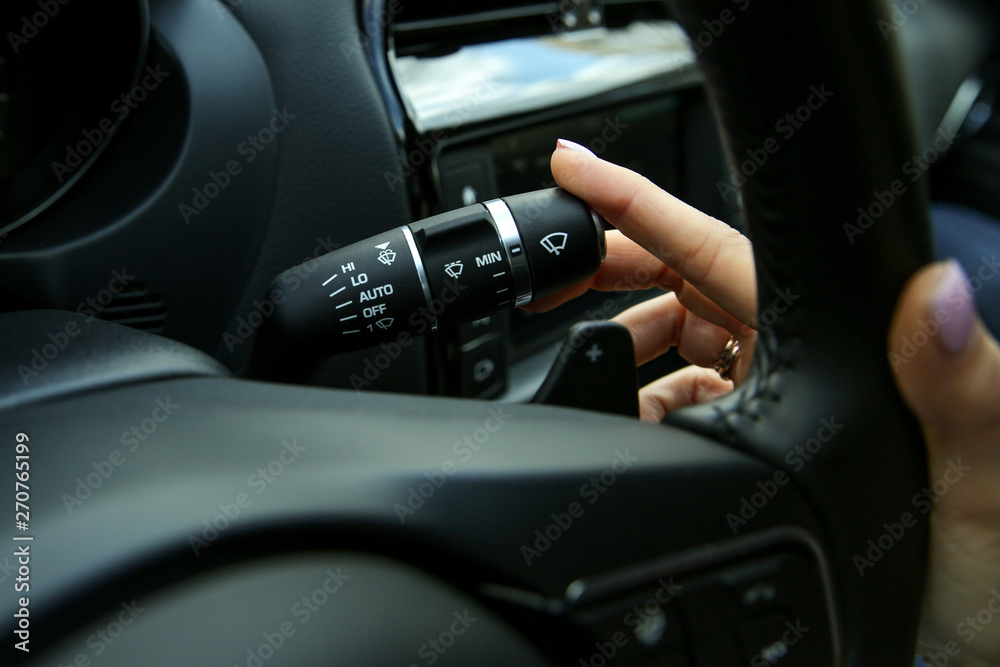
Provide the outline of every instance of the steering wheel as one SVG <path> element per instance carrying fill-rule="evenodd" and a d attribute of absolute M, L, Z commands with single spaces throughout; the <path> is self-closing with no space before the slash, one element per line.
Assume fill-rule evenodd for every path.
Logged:
<path fill-rule="evenodd" d="M 912 125 L 894 45 L 878 29 L 888 10 L 881 0 L 825 3 L 677 0 L 677 16 L 699 49 L 709 92 L 732 164 L 752 163 L 742 194 L 747 229 L 754 242 L 758 287 L 759 336 L 752 371 L 737 390 L 713 403 L 674 413 L 661 426 L 563 408 L 270 385 L 228 377 L 209 359 L 166 339 L 100 322 L 89 323 L 34 395 L 7 383 L 0 421 L 8 443 L 23 432 L 30 469 L 31 531 L 11 530 L 14 548 L 27 550 L 30 589 L 2 598 L 8 638 L 28 631 L 31 653 L 13 650 L 13 664 L 88 664 L 102 656 L 119 664 L 318 664 L 706 664 L 911 665 L 922 596 L 927 536 L 926 519 L 910 501 L 926 482 L 925 454 L 918 427 L 897 395 L 885 354 L 889 321 L 905 279 L 930 258 L 925 189 L 900 171 L 914 151 Z M 81 319 L 65 313 L 31 312 L 3 315 L 0 326 L 15 348 Z M 773 309 L 779 293 L 795 297 L 785 313 Z M 788 114 L 791 136 L 776 135 L 775 126 Z M 5 587 L 20 581 L 8 561 Z"/>

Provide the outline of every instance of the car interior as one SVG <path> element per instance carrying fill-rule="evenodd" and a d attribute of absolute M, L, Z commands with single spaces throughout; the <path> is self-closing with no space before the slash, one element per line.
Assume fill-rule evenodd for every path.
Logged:
<path fill-rule="evenodd" d="M 927 516 L 903 525 L 928 477 L 923 437 L 894 386 L 884 347 L 895 302 L 909 275 L 932 259 L 931 202 L 948 202 L 1000 218 L 1000 120 L 993 113 L 1000 78 L 996 6 L 987 0 L 853 0 L 807 3 L 780 0 L 135 0 L 8 0 L 0 11 L 0 416 L 4 479 L 17 504 L 0 564 L 9 665 L 403 665 L 729 666 L 913 665 L 927 561 Z M 548 162 L 558 138 L 570 139 L 747 234 L 755 244 L 759 333 L 749 376 L 722 399 L 671 413 L 660 425 L 638 421 L 637 388 L 687 364 L 673 351 L 636 369 L 631 336 L 610 318 L 662 290 L 592 291 L 546 313 L 516 307 L 591 276 L 602 262 L 606 221 L 555 185 Z M 774 299 L 789 292 L 797 300 L 774 317 Z M 359 303 L 332 300 L 345 286 Z"/>

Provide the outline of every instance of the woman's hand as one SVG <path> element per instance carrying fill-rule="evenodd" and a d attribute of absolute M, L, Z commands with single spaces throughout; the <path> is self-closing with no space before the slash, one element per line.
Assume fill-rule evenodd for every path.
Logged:
<path fill-rule="evenodd" d="M 930 487 L 946 491 L 935 499 L 931 516 L 930 568 L 921 629 L 921 653 L 934 665 L 1000 665 L 1000 348 L 977 317 L 969 281 L 957 263 L 945 262 L 925 267 L 912 278 L 901 295 L 888 340 L 890 364 L 903 397 L 920 421 L 928 448 Z M 621 231 L 608 234 L 608 256 L 598 274 L 588 282 L 533 304 L 533 310 L 549 309 L 592 288 L 602 290 L 640 289 L 656 286 L 672 291 L 629 309 L 614 319 L 631 330 L 639 364 L 675 347 L 692 365 L 644 387 L 640 393 L 641 418 L 658 422 L 670 410 L 716 398 L 733 387 L 711 369 L 732 334 L 740 341 L 743 352 L 732 374 L 737 384 L 746 374 L 753 351 L 756 300 L 754 268 L 750 242 L 728 226 L 684 204 L 635 173 L 603 161 L 578 145 L 561 141 L 550 162 L 557 184 L 589 202 Z"/>
<path fill-rule="evenodd" d="M 930 516 L 930 561 L 921 635 L 921 653 L 931 665 L 1000 665 L 1000 348 L 975 314 L 974 296 L 965 273 L 956 262 L 945 262 L 925 267 L 910 280 L 899 301 L 889 337 L 890 363 L 903 398 L 920 420 L 928 450 L 929 486 L 939 491 Z"/>
<path fill-rule="evenodd" d="M 640 391 L 641 418 L 655 422 L 674 409 L 714 398 L 732 389 L 734 383 L 723 380 L 712 369 L 732 335 L 741 343 L 741 354 L 731 373 L 736 384 L 746 375 L 755 341 L 756 288 L 751 243 L 733 228 L 689 206 L 629 170 L 601 160 L 579 145 L 561 140 L 551 160 L 552 172 L 559 186 L 584 199 L 620 230 L 607 233 L 608 256 L 592 280 L 531 304 L 528 310 L 548 310 L 592 288 L 605 291 L 659 287 L 670 292 L 629 309 L 613 319 L 631 330 L 638 364 L 646 363 L 674 347 L 692 365 L 648 385 Z"/>

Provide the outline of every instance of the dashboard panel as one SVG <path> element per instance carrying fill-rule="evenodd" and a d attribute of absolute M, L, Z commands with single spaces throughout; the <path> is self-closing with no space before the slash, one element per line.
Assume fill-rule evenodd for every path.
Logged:
<path fill-rule="evenodd" d="M 592 0 L 569 3 L 493 0 L 487 3 L 368 1 L 320 7 L 322 3 L 123 0 L 113 22 L 99 23 L 107 48 L 88 52 L 80 67 L 102 73 L 69 85 L 24 88 L 25 74 L 78 52 L 93 14 L 71 7 L 19 28 L 19 51 L 37 54 L 24 70 L 5 66 L 0 101 L 5 160 L 1 166 L 0 309 L 53 308 L 74 311 L 167 336 L 208 352 L 237 374 L 245 367 L 256 330 L 269 311 L 266 287 L 274 274 L 378 232 L 471 202 L 549 186 L 548 158 L 556 137 L 566 137 L 641 173 L 693 205 L 740 228 L 737 197 L 719 196 L 727 168 L 694 61 L 695 52 L 662 1 Z M 580 319 L 607 317 L 650 294 L 586 295 L 553 313 L 505 313 L 415 342 L 388 368 L 371 372 L 370 351 L 331 357 L 319 381 L 325 386 L 356 387 L 360 376 L 369 389 L 479 397 L 530 398 L 549 367 L 560 338 Z M 959 3 L 910 18 L 903 33 L 924 134 L 989 108 L 993 87 L 986 73 L 961 81 L 988 50 L 987 21 L 976 21 L 969 6 Z M 46 154 L 65 157 L 78 146 L 60 128 L 107 128 L 64 184 Z M 968 35 L 969 51 L 928 94 L 924 65 L 959 35 Z M 670 354 L 640 370 L 640 382 L 650 381 L 682 363 Z M 968 179 L 958 185 L 939 178 L 949 199 L 963 200 Z M 17 24 L 26 4 L 10 3 L 4 14 Z M 44 95 L 45 107 L 70 114 L 61 118 L 35 114 Z M 985 122 L 968 122 L 961 133 L 972 137 Z M 934 24 L 948 28 L 934 39 L 925 38 Z M 39 150 L 27 168 L 29 143 Z M 112 71 L 98 66 L 109 59 L 119 63 Z M 989 210 L 989 196 L 975 202 Z M 953 88 L 960 91 L 945 112 Z"/>
<path fill-rule="evenodd" d="M 462 204 L 551 186 L 547 160 L 557 137 L 577 140 L 604 157 L 649 175 L 659 185 L 694 199 L 722 174 L 723 156 L 707 112 L 691 48 L 660 2 L 606 2 L 562 7 L 554 3 L 498 2 L 473 8 L 445 3 L 367 2 L 357 15 L 347 2 L 323 13 L 329 19 L 322 39 L 311 6 L 265 3 L 154 0 L 140 3 L 149 56 L 127 60 L 162 73 L 112 135 L 104 137 L 88 171 L 0 243 L 0 300 L 6 309 L 53 308 L 75 311 L 173 338 L 211 354 L 237 373 L 245 367 L 257 328 L 269 311 L 266 285 L 278 272 L 373 234 Z M 643 297 L 624 293 L 585 297 L 553 314 L 503 314 L 414 342 L 389 368 L 372 371 L 369 351 L 332 357 L 318 383 L 348 388 L 363 376 L 365 388 L 478 397 L 527 397 L 537 389 L 559 342 L 575 321 L 597 315 L 608 295 L 623 308 Z M 700 203 L 720 217 L 735 215 L 716 195 Z M 679 363 L 668 357 L 642 373 L 650 379 Z M 327 89 L 311 86 L 317 76 L 347 85 Z M 118 23 L 116 44 L 127 46 L 127 32 Z M 4 210 L 15 210 L 12 199 L 3 196 Z"/>

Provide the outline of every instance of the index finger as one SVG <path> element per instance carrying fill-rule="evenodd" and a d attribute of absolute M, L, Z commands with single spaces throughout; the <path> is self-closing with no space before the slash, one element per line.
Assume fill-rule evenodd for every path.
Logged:
<path fill-rule="evenodd" d="M 626 235 L 654 255 L 674 272 L 733 316 L 745 323 L 752 322 L 756 307 L 756 287 L 752 247 L 749 240 L 727 224 L 703 213 L 679 200 L 636 173 L 587 153 L 558 147 L 551 159 L 552 173 L 557 183 L 566 190 L 585 200 Z"/>
<path fill-rule="evenodd" d="M 641 290 L 656 286 L 666 290 L 678 290 L 683 280 L 656 257 L 617 230 L 609 230 L 606 234 L 607 254 L 596 274 L 582 282 L 551 295 L 525 305 L 522 309 L 534 312 L 545 312 L 591 289 L 602 291 L 614 291 Z"/>

